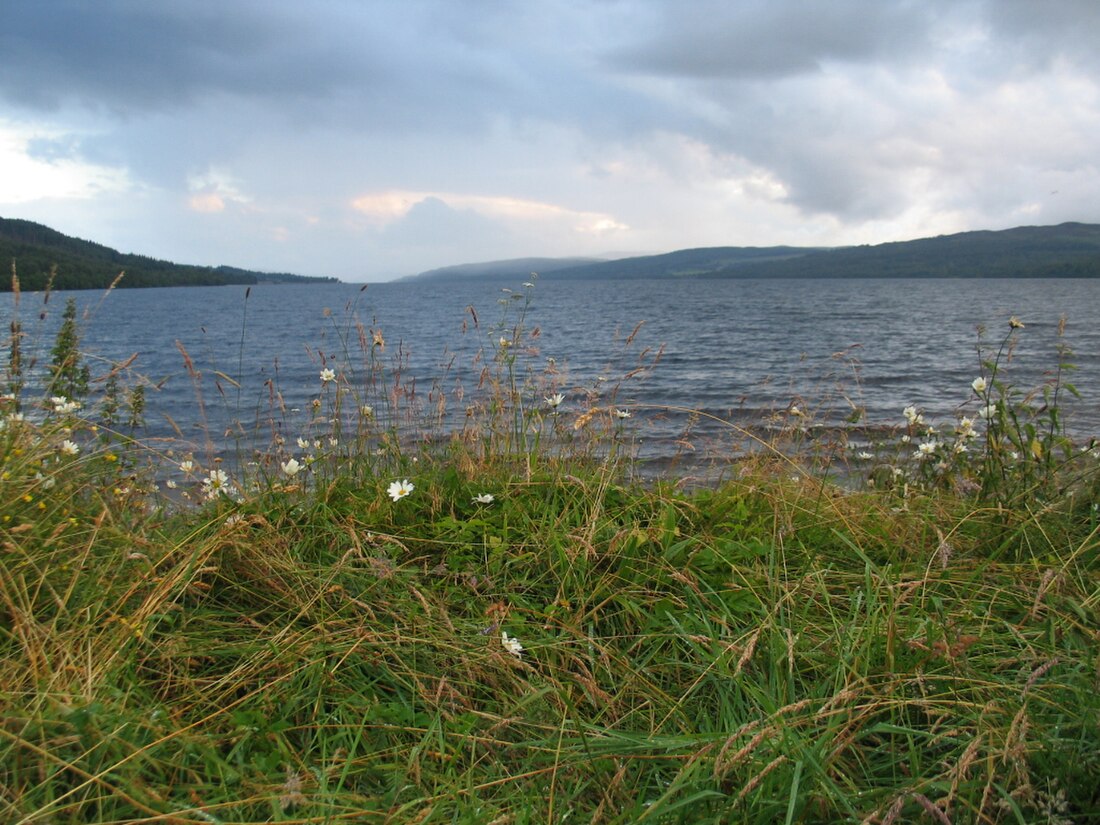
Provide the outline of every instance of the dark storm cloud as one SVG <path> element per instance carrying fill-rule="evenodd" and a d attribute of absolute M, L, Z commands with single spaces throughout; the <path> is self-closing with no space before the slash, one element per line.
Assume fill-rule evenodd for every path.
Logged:
<path fill-rule="evenodd" d="M 79 0 L 40 0 L 20 4 L 6 15 L 0 34 L 0 51 L 4 56 L 4 71 L 0 75 L 0 89 L 8 99 L 29 107 L 53 109 L 71 101 L 124 113 L 188 104 L 204 94 L 219 93 L 276 97 L 329 94 L 342 77 L 384 72 L 369 61 L 369 47 L 351 61 L 345 51 L 326 49 L 322 31 L 304 10 L 323 6 L 289 7 L 291 13 L 269 13 L 265 3 L 230 3 L 214 2 L 156 3 L 121 0 L 86 2 Z"/>
<path fill-rule="evenodd" d="M 126 117 L 198 106 L 211 101 L 250 101 L 270 107 L 271 122 L 293 123 L 296 128 L 354 128 L 378 134 L 412 132 L 429 126 L 476 133 L 489 128 L 496 118 L 548 120 L 589 126 L 597 130 L 643 128 L 659 116 L 647 98 L 593 73 L 587 57 L 607 41 L 602 32 L 584 30 L 585 9 L 575 7 L 563 15 L 554 4 L 476 4 L 430 0 L 377 3 L 319 0 L 310 3 L 206 0 L 172 3 L 137 0 L 42 0 L 20 4 L 0 28 L 0 98 L 29 110 L 54 111 L 73 104 Z"/>

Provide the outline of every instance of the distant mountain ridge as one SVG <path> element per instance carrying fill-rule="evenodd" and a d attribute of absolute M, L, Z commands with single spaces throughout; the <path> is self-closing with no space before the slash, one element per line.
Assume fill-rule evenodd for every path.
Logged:
<path fill-rule="evenodd" d="M 566 268 L 571 269 L 604 262 L 599 259 L 579 257 L 566 258 L 526 257 L 521 258 L 479 263 L 453 265 L 425 271 L 399 280 L 417 279 L 422 280 L 444 280 L 468 278 L 497 278 L 504 279 L 524 278 L 537 271 L 540 275 Z"/>
<path fill-rule="evenodd" d="M 1029 226 L 997 231 L 974 231 L 908 241 L 849 247 L 713 247 L 680 250 L 663 254 L 632 257 L 531 270 L 548 279 L 562 280 L 656 278 L 1005 278 L 1100 278 L 1100 225 L 1070 222 L 1052 226 Z M 461 269 L 461 277 L 500 280 L 514 276 L 501 261 L 435 270 L 414 277 L 449 278 L 451 270 Z M 557 262 L 571 259 L 548 259 Z"/>
<path fill-rule="evenodd" d="M 195 286 L 270 283 L 303 283 L 338 282 L 337 278 L 320 278 L 281 273 L 266 273 L 228 266 L 210 267 L 178 264 L 140 255 L 123 253 L 100 244 L 67 236 L 44 225 L 25 220 L 0 218 L 0 259 L 7 263 L 14 262 L 21 289 L 35 291 L 45 289 L 54 270 L 52 288 L 61 290 L 78 289 L 102 289 L 111 285 L 122 271 L 126 273 L 118 284 L 120 288 L 171 286 Z M 11 290 L 11 281 L 0 277 L 0 291 Z"/>

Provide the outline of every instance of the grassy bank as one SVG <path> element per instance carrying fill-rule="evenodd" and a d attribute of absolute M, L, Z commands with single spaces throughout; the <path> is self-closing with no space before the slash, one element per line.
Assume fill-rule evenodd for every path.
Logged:
<path fill-rule="evenodd" d="M 88 396 L 76 406 L 78 342 L 54 346 L 48 385 L 33 398 L 22 385 L 5 400 L 0 487 L 0 820 L 13 823 L 526 822 L 1017 822 L 1084 823 L 1100 819 L 1100 680 L 1095 459 L 1066 441 L 1042 394 L 1016 394 L 1002 371 L 1021 328 L 1011 326 L 968 391 L 977 414 L 930 433 L 918 410 L 907 411 L 890 456 L 866 456 L 868 485 L 835 487 L 799 458 L 764 449 L 730 467 L 726 482 L 687 492 L 672 480 L 633 484 L 623 445 L 630 412 L 598 398 L 574 409 L 517 358 L 525 332 L 517 321 L 486 355 L 488 394 L 463 431 L 420 447 L 379 426 L 380 403 L 364 395 L 385 344 L 363 334 L 363 380 L 351 382 L 347 364 L 326 364 L 318 377 L 317 420 L 333 421 L 334 404 L 356 409 L 356 428 L 284 438 L 237 468 L 188 454 L 153 452 L 123 425 L 134 399 L 121 392 L 109 422 Z"/>

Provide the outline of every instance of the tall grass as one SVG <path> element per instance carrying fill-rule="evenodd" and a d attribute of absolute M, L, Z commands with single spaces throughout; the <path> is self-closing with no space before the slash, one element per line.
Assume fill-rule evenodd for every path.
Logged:
<path fill-rule="evenodd" d="M 538 350 L 520 292 L 491 329 L 469 311 L 480 340 L 473 387 L 416 391 L 378 324 L 339 326 L 343 350 L 320 360 L 310 408 L 293 414 L 271 390 L 270 445 L 237 463 L 145 445 L 102 414 L 104 399 L 12 394 L 0 433 L 0 820 L 16 823 L 671 822 L 1091 822 L 1100 818 L 1096 463 L 1078 448 L 1047 462 L 1064 437 L 1056 415 L 1015 396 L 1004 371 L 1008 340 L 986 365 L 980 403 L 1003 411 L 931 442 L 918 410 L 868 458 L 838 486 L 775 444 L 740 462 L 729 480 L 687 491 L 673 478 L 633 481 L 629 434 L 642 414 L 618 406 L 614 387 L 582 394 Z M 51 363 L 81 368 L 77 329 Z M 1020 456 L 1009 456 L 1021 433 L 1043 447 Z M 623 368 L 623 379 L 654 364 L 648 353 Z"/>

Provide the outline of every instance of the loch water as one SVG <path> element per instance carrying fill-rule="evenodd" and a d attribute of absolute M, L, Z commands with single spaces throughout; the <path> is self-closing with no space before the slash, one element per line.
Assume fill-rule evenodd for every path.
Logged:
<path fill-rule="evenodd" d="M 1002 360 L 1002 377 L 1025 390 L 1052 379 L 1062 343 L 1073 351 L 1062 359 L 1075 367 L 1068 377 L 1082 396 L 1066 402 L 1068 428 L 1080 440 L 1100 432 L 1100 286 L 1091 280 L 618 280 L 575 282 L 541 279 L 532 286 L 494 281 L 240 286 L 92 291 L 43 295 L 0 296 L 0 315 L 7 323 L 17 314 L 25 332 L 24 346 L 46 361 L 66 298 L 75 297 L 81 319 L 81 345 L 95 376 L 132 357 L 130 380 L 147 384 L 146 437 L 218 442 L 236 421 L 255 428 L 271 418 L 273 392 L 281 393 L 285 408 L 279 423 L 290 437 L 320 389 L 319 372 L 326 365 L 360 381 L 371 354 L 408 389 L 416 384 L 416 404 L 438 410 L 439 392 L 445 395 L 446 419 L 460 426 L 465 403 L 476 396 L 485 366 L 522 317 L 523 334 L 514 353 L 517 365 L 564 397 L 563 413 L 597 401 L 630 411 L 630 435 L 641 457 L 658 463 L 678 454 L 713 455 L 736 446 L 723 422 L 752 426 L 782 423 L 793 407 L 822 426 L 852 428 L 854 440 L 902 423 L 902 408 L 916 404 L 930 421 L 948 423 L 978 407 L 969 384 L 981 371 L 978 346 L 994 356 L 1014 315 L 1024 323 L 1010 361 Z M 382 413 L 389 388 L 380 385 L 359 395 Z M 360 342 L 356 322 L 368 333 L 377 329 L 386 342 L 385 350 Z M 856 408 L 863 411 L 858 423 L 848 421 Z"/>

